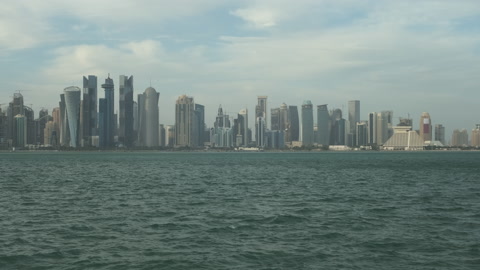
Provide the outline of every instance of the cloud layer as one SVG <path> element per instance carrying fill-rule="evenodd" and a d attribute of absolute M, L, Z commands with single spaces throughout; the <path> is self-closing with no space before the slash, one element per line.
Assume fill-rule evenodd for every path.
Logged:
<path fill-rule="evenodd" d="M 252 1 L 225 1 L 205 0 L 176 2 L 160 1 L 124 1 L 117 3 L 112 1 L 72 3 L 68 1 L 36 1 L 6 2 L 0 12 L 0 58 L 10 64 L 1 75 L 7 83 L 0 93 L 2 101 L 18 89 L 32 90 L 25 97 L 44 107 L 54 107 L 63 88 L 72 84 L 80 85 L 82 75 L 96 74 L 101 82 L 109 73 L 115 78 L 122 74 L 134 75 L 136 93 L 140 93 L 151 84 L 161 93 L 160 104 L 161 122 L 172 125 L 174 102 L 177 96 L 184 93 L 194 96 L 196 101 L 207 106 L 207 120 L 211 121 L 219 104 L 232 113 L 246 106 L 253 113 L 257 95 L 268 95 L 271 109 L 283 103 L 298 105 L 309 98 L 315 104 L 326 104 L 341 108 L 351 99 L 361 99 L 362 117 L 371 111 L 394 110 L 395 115 L 405 117 L 410 114 L 416 124 L 422 111 L 429 111 L 434 123 L 446 124 L 448 133 L 455 128 L 471 128 L 479 121 L 478 90 L 479 86 L 476 74 L 480 67 L 479 47 L 480 6 L 474 1 L 361 1 Z"/>

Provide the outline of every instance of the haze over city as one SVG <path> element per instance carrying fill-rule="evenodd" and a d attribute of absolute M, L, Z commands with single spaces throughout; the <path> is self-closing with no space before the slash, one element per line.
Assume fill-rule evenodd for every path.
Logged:
<path fill-rule="evenodd" d="M 416 129 L 422 112 L 429 112 L 433 124 L 444 124 L 448 138 L 454 129 L 465 128 L 470 131 L 480 120 L 477 72 L 480 68 L 479 45 L 479 6 L 477 1 L 324 1 L 275 1 L 212 1 L 121 1 L 84 1 L 76 3 L 61 1 L 4 1 L 0 10 L 0 58 L 3 64 L 0 77 L 4 83 L 0 91 L 1 104 L 10 102 L 15 91 L 21 90 L 27 105 L 32 104 L 36 113 L 43 107 L 50 110 L 58 106 L 59 94 L 69 85 L 82 86 L 82 76 L 96 75 L 101 83 L 110 73 L 118 93 L 118 75 L 133 75 L 135 94 L 141 93 L 151 85 L 160 93 L 159 105 L 160 123 L 174 124 L 175 99 L 182 94 L 193 96 L 196 102 L 205 105 L 206 125 L 212 126 L 219 104 L 228 112 L 236 112 L 245 107 L 253 112 L 258 94 L 268 96 L 268 108 L 278 107 L 282 102 L 299 106 L 306 100 L 311 100 L 314 105 L 329 104 L 329 108 L 347 108 L 347 100 L 361 100 L 361 119 L 366 119 L 369 112 L 393 109 L 394 117 L 411 117 Z"/>

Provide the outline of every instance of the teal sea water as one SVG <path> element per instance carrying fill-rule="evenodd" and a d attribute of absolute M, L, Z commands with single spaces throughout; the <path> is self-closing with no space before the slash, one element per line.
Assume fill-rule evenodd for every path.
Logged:
<path fill-rule="evenodd" d="M 480 152 L 371 152 L 339 153 L 333 152 L 311 153 L 168 153 L 156 152 L 134 153 L 49 153 L 36 152 L 32 153 L 0 153 L 0 269 L 480 269 Z"/>

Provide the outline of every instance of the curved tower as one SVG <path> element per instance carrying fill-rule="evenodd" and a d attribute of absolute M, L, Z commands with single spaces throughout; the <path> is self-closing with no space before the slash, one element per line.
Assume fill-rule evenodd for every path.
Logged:
<path fill-rule="evenodd" d="M 66 113 L 67 115 L 69 128 L 70 138 L 70 147 L 78 147 L 78 135 L 80 115 L 80 109 L 81 91 L 79 87 L 71 86 L 64 89 L 66 109 Z"/>
<path fill-rule="evenodd" d="M 150 147 L 159 147 L 159 112 L 158 103 L 160 94 L 152 87 L 148 87 L 144 92 L 144 100 L 145 108 L 144 106 L 145 114 L 145 123 L 144 127 L 145 131 L 145 146 Z"/>

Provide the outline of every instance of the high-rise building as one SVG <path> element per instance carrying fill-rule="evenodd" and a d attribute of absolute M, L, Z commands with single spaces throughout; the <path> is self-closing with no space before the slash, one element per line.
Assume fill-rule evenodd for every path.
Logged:
<path fill-rule="evenodd" d="M 455 146 L 460 147 L 468 146 L 468 133 L 466 129 L 458 130 L 460 129 L 455 129 L 453 132 L 451 142 L 451 146 Z"/>
<path fill-rule="evenodd" d="M 105 97 L 99 100 L 99 135 L 99 146 L 102 148 L 109 148 L 114 146 L 115 123 L 114 112 L 114 82 L 109 76 L 102 85 L 104 92 Z"/>
<path fill-rule="evenodd" d="M 145 104 L 144 108 L 145 112 L 145 124 L 143 127 L 145 130 L 145 146 L 150 147 L 159 147 L 159 136 L 158 132 L 159 120 L 159 112 L 158 103 L 160 94 L 152 87 L 148 87 L 144 92 L 145 100 Z"/>
<path fill-rule="evenodd" d="M 82 121 L 81 125 L 82 135 L 81 141 L 83 146 L 92 146 L 92 136 L 97 136 L 97 77 L 89 74 L 88 78 L 83 76 L 83 90 L 82 113 Z"/>
<path fill-rule="evenodd" d="M 360 121 L 362 122 L 358 122 L 356 128 L 356 141 L 355 145 L 358 146 L 364 146 L 368 145 L 368 125 L 366 121 Z"/>
<path fill-rule="evenodd" d="M 348 101 L 348 113 L 349 133 L 349 138 L 351 138 L 351 141 L 347 142 L 348 145 L 353 146 L 356 142 L 356 124 L 361 121 L 360 120 L 360 101 L 358 100 L 350 100 L 352 101 Z"/>
<path fill-rule="evenodd" d="M 289 120 L 288 108 L 287 104 L 283 103 L 282 103 L 280 107 L 279 118 L 279 130 L 284 131 L 288 130 Z"/>
<path fill-rule="evenodd" d="M 42 143 L 43 145 L 56 146 L 58 143 L 57 132 L 56 134 L 57 128 L 57 123 L 55 123 L 52 119 L 50 122 L 49 120 L 45 126 L 43 133 L 44 133 L 44 142 Z"/>
<path fill-rule="evenodd" d="M 34 119 L 34 113 L 33 109 L 27 106 L 24 106 L 24 114 L 26 118 L 27 124 L 27 144 L 31 144 L 32 145 L 37 144 L 37 133 L 40 132 L 38 123 L 39 121 Z M 40 142 L 38 142 L 38 144 L 43 144 Z"/>
<path fill-rule="evenodd" d="M 376 112 L 372 112 L 368 114 L 368 145 L 372 146 L 377 145 L 377 114 Z"/>
<path fill-rule="evenodd" d="M 79 87 L 71 86 L 64 89 L 65 100 L 66 108 L 66 114 L 68 118 L 69 129 L 70 139 L 70 146 L 75 148 L 79 146 L 79 135 L 80 115 L 80 111 L 81 91 Z"/>
<path fill-rule="evenodd" d="M 52 119 L 49 118 L 51 118 L 48 113 L 48 109 L 41 109 L 39 112 L 39 118 L 35 120 L 35 144 L 40 145 L 44 144 L 45 141 L 44 136 L 44 130 L 48 121 Z"/>
<path fill-rule="evenodd" d="M 377 136 L 376 134 L 377 141 L 377 145 L 383 145 L 389 138 L 391 134 L 390 135 L 389 128 L 389 121 L 391 124 L 391 115 L 389 111 L 383 111 L 379 113 L 377 113 L 377 121 L 376 125 L 377 129 Z M 393 130 L 392 133 L 393 135 Z"/>
<path fill-rule="evenodd" d="M 237 146 L 242 146 L 247 147 L 250 142 L 249 143 L 248 130 L 248 109 L 244 108 L 239 111 L 238 116 L 239 121 L 237 137 L 241 136 L 240 144 L 237 144 Z"/>
<path fill-rule="evenodd" d="M 233 146 L 233 130 L 230 123 L 229 116 L 223 113 L 222 107 L 220 106 L 217 113 L 216 120 L 214 126 L 211 130 L 211 143 L 213 147 L 220 147 L 224 148 Z"/>
<path fill-rule="evenodd" d="M 7 115 L 5 111 L 2 111 L 1 106 L 0 108 L 0 148 L 4 148 L 8 147 L 7 140 L 7 128 L 8 130 L 7 121 Z"/>
<path fill-rule="evenodd" d="M 346 129 L 350 128 L 347 126 L 347 122 L 343 117 L 343 115 L 342 110 L 337 108 L 337 109 L 332 110 L 330 113 L 330 133 L 329 144 L 332 145 L 346 145 L 346 140 L 348 134 Z"/>
<path fill-rule="evenodd" d="M 7 121 L 8 131 L 7 135 L 9 142 L 10 140 L 10 145 L 14 145 L 12 146 L 18 145 L 16 144 L 17 134 L 17 129 L 16 125 L 15 116 L 20 115 L 25 115 L 24 108 L 24 102 L 23 95 L 20 93 L 14 93 L 13 100 L 13 101 L 9 103 L 9 107 L 7 113 Z"/>
<path fill-rule="evenodd" d="M 196 137 L 197 134 L 196 129 L 195 112 L 194 101 L 193 97 L 188 97 L 185 95 L 183 95 L 178 98 L 176 102 L 175 117 L 175 146 L 180 147 L 195 147 L 198 140 Z"/>
<path fill-rule="evenodd" d="M 299 136 L 300 130 L 300 126 L 299 115 L 297 106 L 289 106 L 288 109 L 288 124 L 287 129 L 288 129 L 285 141 L 287 142 L 298 141 L 300 140 L 300 134 Z"/>
<path fill-rule="evenodd" d="M 19 148 L 25 147 L 27 142 L 27 121 L 25 116 L 19 114 L 14 117 L 15 121 L 16 132 L 15 145 L 17 147 L 21 147 Z"/>
<path fill-rule="evenodd" d="M 173 125 L 167 125 L 166 128 L 166 145 L 169 147 L 173 147 L 175 144 L 175 126 Z"/>
<path fill-rule="evenodd" d="M 263 118 L 265 129 L 267 126 L 267 96 L 258 96 L 257 98 L 258 104 L 256 105 L 255 112 L 255 119 L 258 119 L 258 117 L 262 117 Z M 256 134 L 259 134 L 259 132 L 256 132 Z M 257 125 L 259 124 L 255 123 L 257 127 Z M 257 140 L 258 142 L 258 138 L 256 138 Z"/>
<path fill-rule="evenodd" d="M 475 128 L 475 129 L 472 130 L 471 137 L 471 146 L 476 147 L 480 147 L 480 124 L 477 124 Z"/>
<path fill-rule="evenodd" d="M 266 126 L 265 121 L 263 117 L 257 117 L 256 120 L 256 141 L 257 147 L 261 148 L 266 147 Z"/>
<path fill-rule="evenodd" d="M 196 129 L 197 133 L 196 137 L 198 141 L 197 141 L 196 145 L 203 147 L 205 142 L 205 131 L 206 127 L 205 122 L 205 109 L 204 105 L 199 104 L 195 103 L 195 115 L 197 127 Z"/>
<path fill-rule="evenodd" d="M 134 92 L 133 83 L 133 76 L 128 77 L 124 75 L 120 75 L 119 92 L 119 110 L 120 114 L 119 119 L 119 124 L 118 139 L 120 143 L 127 147 L 133 146 L 134 139 L 133 118 L 133 90 Z"/>
<path fill-rule="evenodd" d="M 445 137 L 445 127 L 441 124 L 436 124 L 435 127 L 435 141 L 439 141 L 440 142 L 444 145 L 446 144 Z"/>
<path fill-rule="evenodd" d="M 61 146 L 67 146 L 70 144 L 70 140 L 69 127 L 67 114 L 65 98 L 65 94 L 61 94 L 60 97 L 59 107 L 60 109 L 60 124 L 59 128 L 60 132 L 60 138 L 59 142 Z"/>
<path fill-rule="evenodd" d="M 314 134 L 313 125 L 314 127 L 313 118 L 313 106 L 310 100 L 305 100 L 302 106 L 302 145 L 306 146 L 310 146 L 313 145 L 314 141 Z"/>
<path fill-rule="evenodd" d="M 327 104 L 322 104 L 324 105 L 318 105 L 317 108 L 317 140 L 316 138 L 317 143 L 323 146 L 327 146 L 329 145 L 330 137 L 330 133 L 331 123 L 330 116 L 328 111 Z"/>
<path fill-rule="evenodd" d="M 421 136 L 424 141 L 431 141 L 432 139 L 432 127 L 430 115 L 426 112 L 423 112 L 420 118 L 420 138 Z"/>
<path fill-rule="evenodd" d="M 280 127 L 280 108 L 272 108 L 271 111 L 271 130 L 281 130 Z"/>
<path fill-rule="evenodd" d="M 164 125 L 162 124 L 160 124 L 159 127 L 159 146 L 164 147 L 166 146 L 166 130 Z"/>

